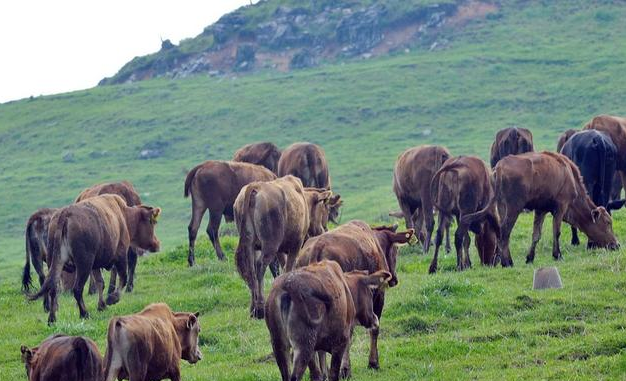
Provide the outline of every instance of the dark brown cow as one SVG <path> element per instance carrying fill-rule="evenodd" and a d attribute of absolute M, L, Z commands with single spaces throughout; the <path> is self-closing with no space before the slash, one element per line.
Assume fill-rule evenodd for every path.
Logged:
<path fill-rule="evenodd" d="M 103 376 L 103 368 L 102 357 L 95 343 L 91 339 L 84 337 L 55 335 L 46 339 L 37 347 L 30 349 L 25 346 L 21 346 L 22 360 L 25 364 L 28 381 L 101 381 Z"/>
<path fill-rule="evenodd" d="M 233 161 L 238 162 L 245 162 L 260 165 L 268 169 L 274 173 L 277 174 L 279 160 L 281 156 L 281 152 L 276 145 L 270 142 L 262 142 L 258 143 L 247 144 L 236 151 L 233 158 Z"/>
<path fill-rule="evenodd" d="M 48 228 L 52 215 L 59 209 L 53 208 L 43 208 L 38 210 L 29 217 L 26 227 L 25 237 L 26 259 L 22 279 L 22 288 L 25 292 L 29 292 L 32 285 L 30 270 L 31 261 L 34 268 L 38 275 L 40 287 L 45 279 L 45 275 L 42 263 L 47 262 L 47 256 L 46 247 L 48 239 Z"/>
<path fill-rule="evenodd" d="M 430 274 L 436 272 L 439 249 L 442 243 L 444 229 L 455 216 L 457 221 L 457 229 L 455 233 L 455 246 L 457 254 L 457 269 L 461 270 L 471 267 L 469 253 L 470 239 L 469 230 L 476 234 L 476 243 L 479 256 L 483 265 L 492 265 L 495 253 L 499 228 L 499 221 L 494 204 L 489 211 L 484 220 L 473 224 L 466 224 L 461 221 L 463 216 L 481 210 L 487 206 L 493 195 L 490 179 L 491 172 L 487 166 L 480 158 L 472 156 L 461 156 L 448 159 L 434 176 L 432 182 L 432 196 L 435 206 L 439 212 L 439 225 L 436 236 L 435 251 L 429 270 Z"/>
<path fill-rule="evenodd" d="M 494 170 L 493 180 L 495 195 L 486 208 L 481 211 L 463 217 L 463 223 L 471 223 L 483 218 L 496 202 L 501 221 L 501 227 L 497 254 L 501 256 L 502 266 L 512 266 L 513 262 L 510 254 L 509 245 L 510 234 L 520 213 L 525 209 L 535 210 L 532 243 L 527 256 L 527 263 L 534 260 L 536 246 L 541 236 L 541 229 L 545 216 L 549 211 L 553 216 L 553 258 L 561 259 L 559 240 L 562 219 L 582 231 L 599 246 L 615 249 L 619 246 L 612 229 L 612 219 L 604 207 L 596 207 L 587 194 L 578 168 L 566 156 L 551 152 L 532 153 L 508 156 L 500 161 Z"/>
<path fill-rule="evenodd" d="M 433 177 L 446 160 L 451 157 L 450 153 L 445 147 L 425 145 L 408 149 L 399 156 L 394 167 L 393 182 L 393 188 L 406 223 L 407 228 L 414 228 L 423 245 L 424 252 L 428 252 L 434 226 L 433 202 L 431 198 L 430 185 Z M 421 231 L 425 223 L 425 234 Z"/>
<path fill-rule="evenodd" d="M 74 296 L 79 306 L 81 318 L 88 318 L 88 313 L 82 297 L 84 285 L 91 271 L 115 266 L 120 276 L 120 286 L 113 292 L 108 295 L 107 304 L 115 304 L 120 298 L 119 290 L 125 286 L 126 282 L 127 257 L 128 247 L 133 246 L 155 252 L 159 250 L 160 243 L 154 234 L 154 228 L 161 209 L 144 206 L 129 207 L 119 195 L 106 195 L 93 197 L 81 202 L 63 208 L 53 215 L 49 228 L 49 240 L 47 249 L 50 259 L 50 272 L 38 293 L 28 297 L 34 300 L 46 295 L 50 298 L 49 324 L 56 320 L 57 300 L 57 283 L 63 268 L 72 268 L 76 273 L 76 280 L 73 288 Z M 104 282 L 98 270 L 92 273 L 98 276 L 96 280 L 99 294 L 98 310 L 104 309 L 103 290 Z"/>
<path fill-rule="evenodd" d="M 583 129 L 593 129 L 604 132 L 609 136 L 616 147 L 618 152 L 617 156 L 616 169 L 619 173 L 622 181 L 622 185 L 626 190 L 626 118 L 606 115 L 601 115 L 595 117 L 585 125 Z"/>
<path fill-rule="evenodd" d="M 562 148 L 569 139 L 572 136 L 576 133 L 580 131 L 579 130 L 573 129 L 568 129 L 560 135 L 558 139 L 557 144 L 556 152 L 560 153 L 562 149 Z"/>
<path fill-rule="evenodd" d="M 183 359 L 193 364 L 202 359 L 202 354 L 198 346 L 198 338 L 200 330 L 199 313 L 173 312 L 167 304 L 159 303 L 149 305 L 137 314 L 112 318 L 109 322 L 107 336 L 107 350 L 105 356 L 105 381 L 112 381 L 125 379 L 142 381 L 146 380 L 155 381 L 168 378 L 174 381 L 180 381 L 180 360 Z"/>
<path fill-rule="evenodd" d="M 310 238 L 305 244 L 299 254 L 296 263 L 296 269 L 326 259 L 338 262 L 344 272 L 358 270 L 367 271 L 370 275 L 380 270 L 389 271 L 392 276 L 389 282 L 389 287 L 397 286 L 396 266 L 397 246 L 408 243 L 415 232 L 411 229 L 400 233 L 395 232 L 396 226 L 392 228 L 386 227 L 370 228 L 364 221 L 352 221 L 317 237 Z M 377 344 L 379 329 L 370 329 L 371 346 L 370 347 L 369 366 L 374 369 L 379 367 Z M 385 292 L 382 290 L 374 292 L 374 311 L 379 320 L 382 315 Z M 341 371 L 349 374 L 349 369 Z"/>
<path fill-rule="evenodd" d="M 343 358 L 349 350 L 350 340 L 355 323 L 359 323 L 370 329 L 378 329 L 379 321 L 373 310 L 372 301 L 372 290 L 378 290 L 390 280 L 392 274 L 383 270 L 370 275 L 360 271 L 343 274 L 340 266 L 335 261 L 323 261 L 293 271 L 278 277 L 273 284 L 266 307 L 266 323 L 269 330 L 275 358 L 283 381 L 300 381 L 306 368 L 310 365 L 311 381 L 323 381 L 325 370 L 325 361 L 321 361 L 322 369 L 318 368 L 314 356 L 316 351 L 327 352 L 332 355 L 329 381 L 338 381 Z M 290 374 L 290 348 L 293 344 L 293 370 Z"/>
<path fill-rule="evenodd" d="M 322 234 L 325 230 L 324 223 L 328 218 L 328 210 L 326 205 L 331 195 L 331 191 L 314 188 L 304 188 L 299 178 L 289 175 L 270 182 L 254 182 L 247 185 L 242 189 L 234 204 L 234 213 L 240 239 L 236 252 L 236 262 L 238 270 L 250 288 L 252 295 L 250 310 L 252 317 L 263 318 L 264 305 L 263 294 L 263 280 L 266 268 L 273 261 L 283 255 L 287 258 L 286 271 L 292 270 L 296 257 L 306 238 Z M 256 257 L 256 249 L 261 251 L 260 257 Z"/>
<path fill-rule="evenodd" d="M 295 143 L 286 148 L 282 154 L 278 164 L 278 176 L 280 177 L 288 175 L 292 175 L 301 179 L 304 187 L 311 187 L 331 189 L 331 184 L 328 166 L 324 151 L 321 147 L 315 144 L 303 142 L 305 143 Z"/>
<path fill-rule="evenodd" d="M 209 210 L 210 219 L 207 232 L 219 259 L 224 261 L 225 257 L 220 244 L 218 234 L 222 216 L 228 221 L 233 221 L 233 204 L 241 189 L 246 185 L 254 181 L 270 181 L 276 179 L 276 175 L 266 168 L 255 164 L 223 161 L 214 161 L 210 160 L 198 165 L 189 172 L 185 180 L 184 197 L 192 197 L 192 217 L 188 227 L 189 247 L 188 262 L 191 267 L 195 262 L 195 242 L 199 226 L 207 209 Z"/>
<path fill-rule="evenodd" d="M 123 198 L 128 206 L 136 206 L 141 205 L 141 198 L 133 186 L 128 180 L 119 182 L 96 184 L 82 191 L 76 199 L 75 203 L 85 200 L 92 197 L 107 194 L 116 194 Z M 138 255 L 144 254 L 142 250 L 138 248 L 129 247 L 128 252 L 128 281 L 126 287 L 126 292 L 132 292 L 134 285 L 134 279 Z M 111 272 L 111 276 L 109 286 L 109 293 L 113 292 L 115 288 L 116 278 L 116 270 L 114 266 Z M 95 293 L 94 276 L 91 276 L 90 283 L 89 293 Z"/>
<path fill-rule="evenodd" d="M 490 163 L 493 169 L 501 159 L 509 155 L 514 155 L 534 151 L 533 144 L 533 137 L 531 131 L 525 128 L 512 127 L 501 130 L 497 132 L 494 142 L 491 147 Z"/>

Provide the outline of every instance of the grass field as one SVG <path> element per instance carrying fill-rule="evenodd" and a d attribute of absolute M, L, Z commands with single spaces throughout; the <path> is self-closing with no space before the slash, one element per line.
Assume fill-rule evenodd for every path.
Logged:
<path fill-rule="evenodd" d="M 185 258 L 190 202 L 182 197 L 185 172 L 205 159 L 229 159 L 237 147 L 252 141 L 270 140 L 283 147 L 295 141 L 309 140 L 325 147 L 335 188 L 345 200 L 344 221 L 355 218 L 381 222 L 397 206 L 391 190 L 392 167 L 399 152 L 417 144 L 444 144 L 455 154 L 474 154 L 486 159 L 495 131 L 514 124 L 532 129 L 538 149 L 553 149 L 559 132 L 580 126 L 598 113 L 626 115 L 626 59 L 626 5 L 622 2 L 596 1 L 504 2 L 496 16 L 447 33 L 448 47 L 440 52 L 416 48 L 409 54 L 336 65 L 285 74 L 260 73 L 253 76 L 151 81 L 121 86 L 110 86 L 0 105 L 0 273 L 0 380 L 26 379 L 19 357 L 19 344 L 35 345 L 54 332 L 92 336 L 104 351 L 105 327 L 110 316 L 135 312 L 150 302 L 166 301 L 175 309 L 202 310 L 204 360 L 195 366 L 184 366 L 183 377 L 188 380 L 270 380 L 278 377 L 264 324 L 247 318 L 248 292 L 231 263 L 236 237 L 224 238 L 230 262 L 218 264 L 205 243 L 199 250 L 199 267 L 187 268 Z M 354 360 L 354 379 L 622 379 L 626 366 L 624 250 L 610 253 L 571 248 L 563 234 L 564 261 L 559 264 L 566 288 L 556 291 L 530 292 L 533 267 L 550 264 L 550 233 L 539 243 L 536 266 L 522 264 L 530 238 L 531 218 L 523 216 L 514 232 L 512 248 L 516 266 L 512 269 L 475 268 L 463 273 L 454 273 L 452 255 L 440 262 L 443 271 L 435 276 L 426 275 L 429 258 L 420 255 L 414 246 L 403 250 L 399 263 L 400 286 L 391 290 L 382 322 L 380 373 L 365 369 L 367 342 L 364 331 L 358 329 Z M 135 294 L 125 295 L 119 304 L 99 314 L 93 297 L 87 299 L 93 319 L 81 322 L 72 298 L 63 297 L 57 326 L 49 329 L 40 303 L 27 303 L 19 289 L 20 266 L 23 262 L 23 228 L 28 215 L 39 207 L 66 205 L 84 188 L 95 182 L 131 179 L 147 204 L 162 206 L 164 213 L 158 229 L 164 252 L 141 260 Z M 163 149 L 162 158 L 138 160 L 140 150 L 157 146 Z M 626 241 L 626 211 L 615 214 L 618 238 Z M 75 156 L 71 163 L 62 159 L 69 151 Z"/>

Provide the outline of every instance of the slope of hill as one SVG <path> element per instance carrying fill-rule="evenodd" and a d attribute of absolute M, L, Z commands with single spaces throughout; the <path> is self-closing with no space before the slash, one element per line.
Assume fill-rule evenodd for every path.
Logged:
<path fill-rule="evenodd" d="M 494 2 L 483 0 L 455 0 L 435 1 L 431 0 L 339 1 L 286 1 L 268 0 L 244 7 L 225 15 L 213 25 L 209 26 L 198 36 L 184 40 L 177 47 L 168 40 L 162 42 L 162 49 L 157 53 L 135 58 L 124 66 L 113 77 L 103 79 L 100 84 L 114 84 L 132 82 L 158 77 L 178 78 L 207 73 L 214 76 L 232 72 L 247 72 L 265 69 L 284 71 L 316 66 L 322 62 L 359 58 L 366 59 L 412 48 L 416 48 L 423 52 L 443 47 L 462 32 L 462 26 L 471 20 L 480 20 L 486 17 L 499 18 L 498 5 Z"/>

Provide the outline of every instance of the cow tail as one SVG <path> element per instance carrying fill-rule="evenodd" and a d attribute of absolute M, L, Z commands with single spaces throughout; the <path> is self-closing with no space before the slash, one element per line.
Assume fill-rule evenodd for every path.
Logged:
<path fill-rule="evenodd" d="M 257 189 L 253 186 L 247 186 L 245 190 L 243 206 L 243 210 L 238 211 L 235 215 L 237 220 L 236 223 L 238 227 L 240 235 L 239 243 L 236 250 L 235 257 L 236 266 L 240 275 L 248 282 L 254 281 L 254 277 L 255 261 L 254 252 L 250 253 L 248 252 L 247 247 L 253 244 L 252 243 L 253 237 L 250 236 L 249 229 L 254 229 L 253 222 L 250 215 L 253 211 L 256 201 Z"/>
<path fill-rule="evenodd" d="M 606 176 L 606 156 L 608 149 L 607 145 L 605 143 L 604 139 L 598 138 L 600 144 L 602 149 L 600 156 L 600 183 L 601 195 L 600 202 L 604 205 L 596 205 L 606 207 L 609 199 L 608 195 L 605 196 L 605 193 L 610 193 L 612 185 L 612 181 L 607 190 L 605 182 Z"/>
<path fill-rule="evenodd" d="M 189 197 L 190 193 L 191 185 L 196 173 L 201 167 L 201 165 L 198 165 L 188 172 L 188 173 L 185 180 L 184 191 L 184 196 L 185 198 Z"/>
<path fill-rule="evenodd" d="M 68 212 L 63 210 L 59 215 L 54 233 L 49 239 L 47 249 L 49 257 L 49 273 L 39 291 L 33 295 L 28 295 L 29 300 L 35 300 L 40 298 L 56 287 L 62 271 L 64 264 L 61 257 L 61 249 L 65 238 L 67 238 Z"/>
<path fill-rule="evenodd" d="M 285 288 L 292 302 L 298 304 L 305 313 L 303 317 L 305 318 L 307 325 L 312 326 L 319 324 L 323 320 L 323 316 L 317 317 L 318 318 L 312 316 L 310 308 L 314 308 L 315 304 L 310 302 L 310 298 L 317 299 L 317 301 L 323 304 L 327 310 L 331 307 L 332 300 L 329 296 L 320 292 L 313 288 L 305 288 L 300 285 L 292 283 L 286 283 Z M 284 309 L 282 302 L 285 297 L 281 297 L 281 315 L 282 313 L 284 319 L 289 309 Z"/>
<path fill-rule="evenodd" d="M 113 353 L 115 346 L 115 341 L 119 342 L 119 336 L 121 332 L 122 328 L 122 323 L 118 317 L 115 317 L 110 320 L 107 333 L 107 345 L 104 362 L 104 380 L 109 380 L 114 378 L 109 377 L 109 373 L 113 370 L 111 370 L 113 358 Z"/>
<path fill-rule="evenodd" d="M 430 188 L 431 200 L 433 200 L 436 208 L 437 207 L 439 210 L 439 185 L 440 179 L 442 175 L 445 170 L 444 168 L 440 168 L 435 174 L 432 179 L 431 181 Z"/>
<path fill-rule="evenodd" d="M 32 281 L 30 269 L 31 262 L 31 258 L 33 251 L 39 249 L 37 245 L 32 245 L 31 239 L 32 227 L 33 221 L 29 220 L 26 228 L 25 241 L 25 249 L 26 253 L 25 264 L 23 271 L 22 278 L 22 290 L 27 293 L 29 292 L 32 285 Z"/>
<path fill-rule="evenodd" d="M 90 348 L 86 340 L 80 336 L 73 339 L 72 345 L 75 363 L 75 367 L 77 374 L 77 380 L 81 381 L 88 380 L 92 380 L 101 375 L 101 369 L 97 369 L 97 364 L 94 364 Z"/>

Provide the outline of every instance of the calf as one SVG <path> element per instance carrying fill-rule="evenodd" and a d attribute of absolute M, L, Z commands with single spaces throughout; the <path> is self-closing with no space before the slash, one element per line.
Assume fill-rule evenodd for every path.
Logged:
<path fill-rule="evenodd" d="M 412 229 L 399 233 L 395 231 L 398 226 L 370 228 L 364 221 L 351 221 L 319 236 L 308 240 L 300 251 L 296 263 L 297 268 L 327 259 L 335 261 L 339 264 L 344 272 L 359 270 L 365 271 L 371 274 L 381 270 L 388 271 L 391 275 L 388 286 L 393 287 L 397 285 L 396 265 L 397 247 L 410 241 L 414 233 Z M 379 329 L 370 329 L 370 344 L 369 367 L 378 369 L 379 365 L 377 345 Z M 385 292 L 381 289 L 374 292 L 373 299 L 374 312 L 380 320 L 384 305 Z M 344 373 L 349 373 L 349 368 Z"/>
<path fill-rule="evenodd" d="M 276 145 L 270 142 L 261 142 L 257 143 L 247 144 L 236 151 L 233 158 L 233 161 L 238 162 L 245 162 L 263 166 L 276 174 L 277 174 L 278 163 L 281 156 L 281 152 Z"/>
<path fill-rule="evenodd" d="M 452 218 L 456 216 L 457 224 L 457 229 L 455 233 L 455 246 L 457 254 L 457 269 L 461 270 L 471 267 L 469 255 L 470 238 L 468 232 L 471 231 L 476 234 L 476 244 L 482 265 L 491 265 L 495 254 L 499 224 L 497 213 L 494 205 L 488 211 L 484 220 L 473 224 L 466 224 L 462 222 L 462 216 L 473 213 L 486 207 L 493 194 L 490 179 L 490 171 L 486 164 L 479 158 L 471 156 L 460 156 L 460 157 L 448 159 L 434 176 L 432 182 L 432 198 L 439 213 L 439 225 L 436 236 L 435 251 L 429 270 L 430 274 L 437 271 L 437 261 L 445 227 L 449 225 Z"/>
<path fill-rule="evenodd" d="M 501 130 L 497 132 L 494 142 L 491 147 L 490 162 L 492 168 L 494 168 L 501 159 L 509 155 L 515 155 L 534 151 L 533 144 L 533 136 L 529 129 L 514 127 L 509 127 Z"/>
<path fill-rule="evenodd" d="M 296 177 L 289 175 L 270 182 L 256 182 L 246 185 L 241 191 L 234 204 L 235 218 L 240 237 L 236 253 L 236 263 L 239 272 L 246 282 L 252 293 L 250 312 L 252 317 L 263 318 L 263 278 L 267 267 L 273 260 L 282 258 L 283 252 L 287 259 L 286 270 L 290 271 L 293 267 L 296 256 L 307 236 L 316 236 L 324 232 L 324 224 L 328 217 L 327 202 L 331 195 L 330 191 L 302 187 L 302 182 Z M 256 256 L 255 251 L 260 250 L 260 258 Z"/>
<path fill-rule="evenodd" d="M 38 347 L 30 348 L 23 346 L 21 348 L 22 360 L 25 364 L 28 381 L 101 381 L 103 374 L 102 357 L 95 343 L 90 339 L 85 337 L 54 335 L 43 341 Z"/>
<path fill-rule="evenodd" d="M 359 323 L 370 329 L 378 329 L 378 319 L 373 310 L 372 301 L 372 290 L 378 290 L 390 280 L 391 274 L 385 270 L 369 275 L 365 272 L 355 272 L 343 274 L 340 266 L 335 261 L 324 261 L 291 271 L 275 279 L 265 309 L 265 319 L 270 335 L 275 358 L 283 381 L 296 381 L 301 380 L 306 367 L 310 366 L 311 380 L 321 381 L 325 372 L 325 361 L 321 362 L 322 367 L 321 372 L 313 358 L 316 351 L 331 353 L 332 358 L 329 380 L 335 381 L 339 380 L 340 368 L 348 353 L 350 340 L 355 322 Z M 293 346 L 293 370 L 290 374 L 290 357 L 289 350 Z"/>
<path fill-rule="evenodd" d="M 198 346 L 198 338 L 200 330 L 199 313 L 172 312 L 168 305 L 161 303 L 149 305 L 137 314 L 112 318 L 109 322 L 107 336 L 107 348 L 105 356 L 105 381 L 112 381 L 125 379 L 141 381 L 145 380 L 156 381 L 168 378 L 174 381 L 180 381 L 180 360 L 183 359 L 193 364 L 202 359 L 202 354 Z"/>
<path fill-rule="evenodd" d="M 219 240 L 219 227 L 223 215 L 227 221 L 233 221 L 233 205 L 241 189 L 246 185 L 254 181 L 270 181 L 276 179 L 276 175 L 266 168 L 258 165 L 247 163 L 220 161 L 207 161 L 190 170 L 185 180 L 184 197 L 192 197 L 192 217 L 188 229 L 189 245 L 188 262 L 189 266 L 193 266 L 195 262 L 195 242 L 199 226 L 207 209 L 209 210 L 210 218 L 207 233 L 215 250 L 217 257 L 221 260 L 225 259 Z"/>
<path fill-rule="evenodd" d="M 427 253 L 430 246 L 430 242 L 434 226 L 433 202 L 431 197 L 430 186 L 433 177 L 446 160 L 451 157 L 450 152 L 445 147 L 425 145 L 408 149 L 399 156 L 394 167 L 393 180 L 393 188 L 406 223 L 407 228 L 414 228 L 423 244 L 423 250 Z M 425 235 L 422 231 L 422 223 L 425 223 Z M 449 237 L 447 243 L 447 251 L 449 251 Z"/>
<path fill-rule="evenodd" d="M 154 228 L 161 209 L 144 206 L 128 207 L 123 199 L 116 195 L 101 195 L 63 208 L 53 215 L 49 229 L 49 240 L 47 250 L 50 257 L 50 272 L 38 293 L 28 296 L 32 301 L 46 295 L 50 298 L 50 311 L 48 323 L 56 321 L 57 299 L 57 282 L 63 268 L 70 268 L 76 272 L 76 278 L 73 289 L 74 296 L 78 304 L 81 318 L 87 318 L 88 314 L 83 298 L 83 289 L 90 272 L 97 269 L 116 267 L 120 277 L 120 287 L 108 295 L 107 304 L 113 304 L 120 300 L 119 288 L 124 288 L 126 281 L 127 255 L 128 247 L 132 245 L 150 251 L 158 251 L 160 244 L 154 233 Z M 93 275 L 100 275 L 96 280 L 99 294 L 99 310 L 104 309 L 103 291 L 104 283 L 99 271 Z"/>
<path fill-rule="evenodd" d="M 609 212 L 613 209 L 617 209 L 624 204 L 624 200 L 610 202 L 617 157 L 617 150 L 609 136 L 602 132 L 595 130 L 583 130 L 571 136 L 563 146 L 560 152 L 574 162 L 581 172 L 584 184 L 588 194 L 591 198 L 595 205 L 605 207 Z M 579 241 L 576 228 L 572 226 L 572 245 L 578 245 Z M 588 246 L 594 246 L 593 242 L 589 241 Z"/>
<path fill-rule="evenodd" d="M 495 167 L 492 181 L 494 185 L 494 196 L 483 210 L 462 217 L 463 223 L 469 224 L 485 218 L 495 202 L 500 215 L 501 226 L 497 252 L 501 259 L 503 266 L 512 266 L 513 262 L 510 254 L 509 245 L 510 235 L 520 213 L 525 209 L 535 211 L 532 242 L 526 260 L 528 264 L 534 260 L 536 246 L 541 236 L 541 229 L 545 216 L 549 211 L 553 216 L 553 258 L 561 259 L 561 254 L 559 242 L 561 222 L 564 220 L 583 231 L 589 238 L 600 246 L 612 249 L 620 247 L 612 229 L 612 219 L 604 207 L 597 207 L 586 193 L 579 170 L 573 162 L 563 155 L 551 152 L 531 153 L 505 157 Z"/>

